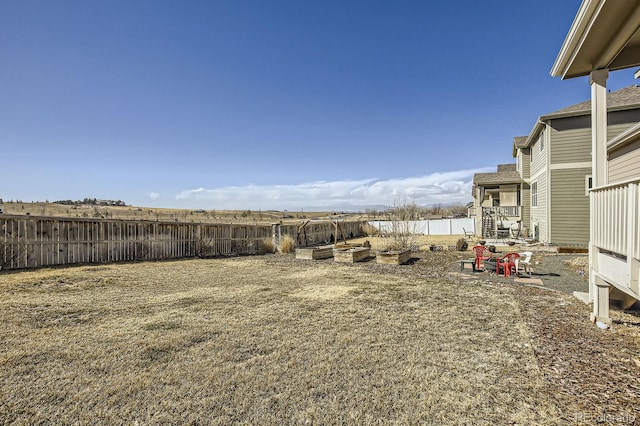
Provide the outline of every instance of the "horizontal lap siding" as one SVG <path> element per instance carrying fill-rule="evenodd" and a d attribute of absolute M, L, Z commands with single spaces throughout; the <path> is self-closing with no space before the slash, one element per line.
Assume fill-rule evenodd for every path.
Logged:
<path fill-rule="evenodd" d="M 591 174 L 591 168 L 555 170 L 551 171 L 551 242 L 555 244 L 587 244 L 589 239 L 589 198 L 585 193 L 585 176 Z"/>
<path fill-rule="evenodd" d="M 263 240 L 272 238 L 272 225 L 199 224 L 83 219 L 65 219 L 23 216 L 1 216 L 0 221 L 0 264 L 3 268 L 10 269 L 89 263 L 117 262 L 122 261 L 173 259 L 198 256 L 202 257 L 228 255 L 254 254 L 259 252 Z M 334 225 L 328 222 L 314 223 L 309 224 L 314 239 L 325 241 L 335 232 Z M 360 222 L 339 222 L 346 236 L 358 236 L 362 234 Z M 299 225 L 283 226 L 295 237 Z"/>
<path fill-rule="evenodd" d="M 575 129 L 559 131 L 554 129 L 552 131 L 551 156 L 550 160 L 551 164 L 568 163 L 587 162 L 591 162 L 591 128 L 584 129 Z"/>
<path fill-rule="evenodd" d="M 640 141 L 636 141 L 609 154 L 608 171 L 608 178 L 610 183 L 618 182 L 630 179 L 634 179 L 640 176 Z M 616 124 L 609 126 L 607 136 L 609 140 L 619 135 L 640 120 L 640 110 L 638 111 L 628 111 L 625 116 L 620 115 L 620 121 L 626 121 L 629 119 L 635 119 L 635 122 Z"/>
<path fill-rule="evenodd" d="M 638 140 L 626 146 L 614 151 L 609 154 L 608 170 L 609 176 L 609 183 L 614 183 L 632 179 L 637 179 L 640 175 L 640 140 Z"/>
<path fill-rule="evenodd" d="M 551 154 L 550 160 L 551 164 L 591 162 L 591 152 L 592 134 L 590 121 L 583 117 L 571 117 L 573 118 L 557 119 L 551 121 L 551 135 L 552 143 L 550 144 Z M 634 122 L 626 122 L 620 123 L 619 121 L 627 119 L 627 115 L 614 115 L 610 114 L 610 118 L 615 121 L 607 127 L 607 138 L 611 139 L 630 127 Z"/>
<path fill-rule="evenodd" d="M 545 147 L 541 152 L 540 147 L 542 136 L 532 145 L 530 151 L 531 165 L 530 163 L 531 185 L 536 181 L 537 187 L 537 207 L 531 206 L 530 211 L 530 220 L 529 225 L 530 229 L 530 233 L 533 237 L 534 227 L 538 226 L 538 238 L 542 241 L 546 241 L 547 229 L 547 215 L 546 186 L 548 169 L 547 160 L 548 143 L 545 143 Z M 529 196 L 531 198 L 531 191 Z"/>
<path fill-rule="evenodd" d="M 521 175 L 523 179 L 529 179 L 531 170 L 531 161 L 530 148 L 526 148 L 519 150 L 520 161 L 521 167 Z"/>

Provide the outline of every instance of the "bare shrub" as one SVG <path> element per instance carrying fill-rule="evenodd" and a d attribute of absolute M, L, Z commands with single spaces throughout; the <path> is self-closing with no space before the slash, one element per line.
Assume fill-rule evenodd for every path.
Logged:
<path fill-rule="evenodd" d="M 17 267 L 21 262 L 23 260 L 29 257 L 30 252 L 28 252 L 26 246 L 15 243 L 9 243 L 3 237 L 0 241 L 0 270 L 8 268 Z"/>
<path fill-rule="evenodd" d="M 285 235 L 281 238 L 279 250 L 282 253 L 294 253 L 296 244 L 294 239 L 289 235 Z"/>
<path fill-rule="evenodd" d="M 379 229 L 376 227 L 367 223 L 366 223 L 362 225 L 362 230 L 365 234 L 366 235 L 370 237 L 379 235 L 380 233 Z"/>
<path fill-rule="evenodd" d="M 275 251 L 275 246 L 273 242 L 272 238 L 265 238 L 260 242 L 259 246 L 258 253 L 262 255 L 269 253 L 274 253 Z"/>
<path fill-rule="evenodd" d="M 213 238 L 199 238 L 196 243 L 196 256 L 201 258 L 210 257 L 215 255 L 214 250 L 214 243 Z"/>
<path fill-rule="evenodd" d="M 143 241 L 136 241 L 134 247 L 134 259 L 137 260 L 144 260 L 148 258 L 150 251 L 150 246 L 149 242 Z"/>
<path fill-rule="evenodd" d="M 468 247 L 468 244 L 465 238 L 459 238 L 456 243 L 456 247 L 458 251 L 466 251 Z"/>
<path fill-rule="evenodd" d="M 396 202 L 393 208 L 388 210 L 390 227 L 389 232 L 391 240 L 387 245 L 388 250 L 403 250 L 415 245 L 417 226 L 417 220 L 420 212 L 418 207 L 414 204 L 410 203 L 401 204 Z"/>

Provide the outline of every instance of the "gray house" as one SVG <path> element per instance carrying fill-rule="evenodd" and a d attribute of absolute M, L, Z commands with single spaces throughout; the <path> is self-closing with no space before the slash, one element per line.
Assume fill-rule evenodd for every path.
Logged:
<path fill-rule="evenodd" d="M 591 101 L 586 101 L 539 117 L 532 131 L 526 138 L 520 137 L 514 139 L 513 153 L 517 160 L 516 167 L 523 180 L 530 188 L 529 205 L 522 208 L 529 210 L 528 225 L 531 236 L 540 241 L 555 244 L 563 244 L 588 245 L 590 232 L 589 223 L 589 190 L 592 182 L 591 145 L 592 132 L 591 127 Z M 640 120 L 640 87 L 634 85 L 607 94 L 608 116 L 607 137 L 611 139 L 629 128 Z"/>

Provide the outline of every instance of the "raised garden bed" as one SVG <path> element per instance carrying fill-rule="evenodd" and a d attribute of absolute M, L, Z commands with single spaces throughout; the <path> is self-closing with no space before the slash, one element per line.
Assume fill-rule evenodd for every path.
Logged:
<path fill-rule="evenodd" d="M 350 248 L 334 248 L 333 253 L 334 261 L 338 262 L 353 263 L 362 261 L 366 259 L 370 256 L 370 248 L 366 247 L 352 247 Z"/>
<path fill-rule="evenodd" d="M 411 250 L 410 248 L 400 251 L 380 251 L 376 252 L 376 263 L 381 264 L 389 264 L 400 265 L 408 262 L 411 258 Z"/>
<path fill-rule="evenodd" d="M 333 257 L 333 248 L 332 244 L 327 246 L 311 247 L 296 248 L 296 259 L 312 260 L 316 260 L 325 259 Z"/>
<path fill-rule="evenodd" d="M 588 252 L 588 248 L 578 247 L 558 247 L 557 252 L 561 254 L 569 253 L 570 254 L 587 254 Z"/>

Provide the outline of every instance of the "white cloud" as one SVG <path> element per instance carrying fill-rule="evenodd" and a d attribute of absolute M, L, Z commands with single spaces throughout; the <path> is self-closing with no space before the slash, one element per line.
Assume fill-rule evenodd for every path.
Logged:
<path fill-rule="evenodd" d="M 321 181 L 297 184 L 279 185 L 259 185 L 233 186 L 210 189 L 200 188 L 182 191 L 174 197 L 181 202 L 209 209 L 285 209 L 294 210 L 315 208 L 338 209 L 363 209 L 369 206 L 392 205 L 398 200 L 402 202 L 406 200 L 421 205 L 428 205 L 440 203 L 467 203 L 471 198 L 471 187 L 474 173 L 488 172 L 496 169 L 484 168 L 437 173 L 423 176 L 380 180 L 375 178 L 358 180 L 330 181 Z"/>
<path fill-rule="evenodd" d="M 160 198 L 160 194 L 156 192 L 150 192 L 149 194 L 148 192 L 148 197 L 152 199 L 156 199 Z"/>

